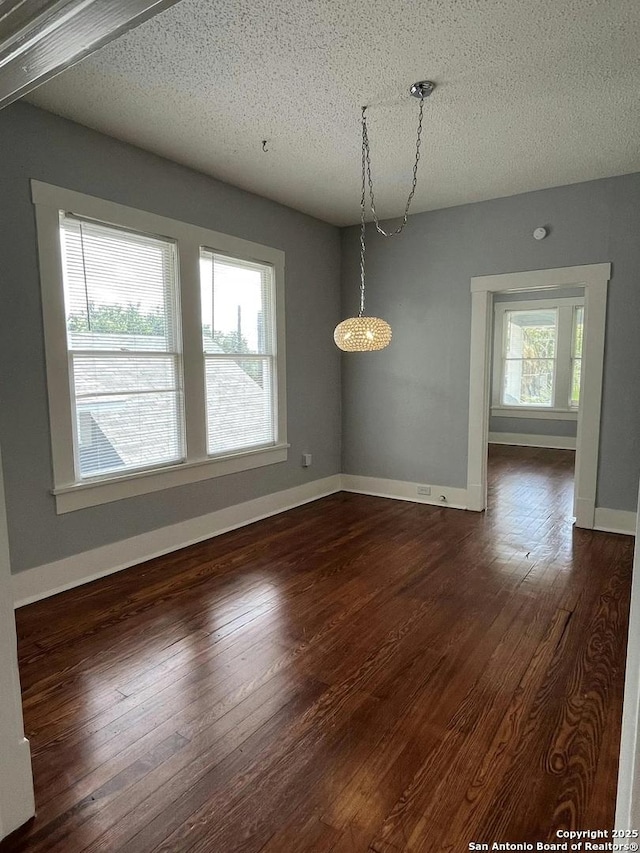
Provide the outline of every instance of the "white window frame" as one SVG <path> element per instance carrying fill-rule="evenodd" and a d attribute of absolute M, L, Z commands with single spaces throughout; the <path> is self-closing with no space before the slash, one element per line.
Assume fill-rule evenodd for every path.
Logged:
<path fill-rule="evenodd" d="M 269 368 L 273 373 L 274 393 L 277 393 L 278 382 L 277 377 L 277 354 L 278 350 L 277 337 L 270 334 L 269 337 L 273 347 L 273 351 L 242 353 L 243 352 L 215 353 L 203 350 L 204 367 L 203 378 L 206 394 L 206 377 L 207 361 L 216 359 L 220 360 L 253 359 L 260 361 L 269 360 Z M 218 250 L 212 247 L 202 246 L 200 251 L 211 254 L 213 265 L 216 258 L 222 259 L 226 258 L 230 261 L 240 260 L 228 255 L 224 255 Z M 277 320 L 278 310 L 275 297 L 275 280 L 273 285 L 270 289 L 271 293 L 268 308 L 268 316 Z M 278 425 L 275 411 L 272 411 L 272 417 L 274 434 L 278 435 Z M 209 458 L 220 458 L 223 454 L 209 452 Z M 214 275 L 212 296 L 215 305 L 215 277 Z M 205 403 L 205 418 L 207 413 Z M 250 259 L 243 258 L 242 262 Z"/>
<path fill-rule="evenodd" d="M 584 306 L 584 297 L 568 297 L 555 299 L 500 302 L 496 302 L 494 312 L 494 333 L 491 416 L 523 418 L 527 419 L 578 420 L 578 407 L 570 407 L 569 400 L 571 384 L 571 361 L 573 337 L 573 326 L 574 308 Z M 557 339 L 554 384 L 554 405 L 549 407 L 524 406 L 508 406 L 501 403 L 501 390 L 503 386 L 506 337 L 506 319 L 508 311 L 547 309 L 558 309 Z M 559 404 L 559 400 L 567 400 L 564 406 Z"/>
<path fill-rule="evenodd" d="M 41 283 L 54 481 L 53 490 L 58 514 L 281 462 L 287 461 L 285 321 L 284 283 L 285 255 L 280 250 L 59 187 L 31 180 L 32 198 L 35 207 Z M 69 378 L 62 264 L 59 230 L 59 211 L 71 212 L 79 216 L 131 230 L 167 237 L 177 243 L 183 352 L 186 459 L 178 464 L 77 482 L 75 470 L 73 436 L 73 410 Z M 276 335 L 276 379 L 275 383 L 276 441 L 271 445 L 212 457 L 207 454 L 204 367 L 200 297 L 200 247 L 236 258 L 270 265 L 274 272 Z"/>

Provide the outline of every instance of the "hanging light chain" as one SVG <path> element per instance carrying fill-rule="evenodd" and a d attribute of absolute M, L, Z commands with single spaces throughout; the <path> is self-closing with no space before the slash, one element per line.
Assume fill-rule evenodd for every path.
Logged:
<path fill-rule="evenodd" d="M 365 301 L 365 233 L 366 226 L 365 219 L 366 187 L 366 122 L 365 117 L 366 107 L 362 107 L 362 130 L 363 134 L 362 143 L 362 180 L 361 203 L 361 219 L 360 242 L 360 304 L 358 316 L 362 317 L 364 313 Z"/>
<path fill-rule="evenodd" d="M 375 202 L 371 168 L 370 148 L 366 120 L 366 107 L 362 107 L 363 187 L 363 193 L 361 206 L 362 210 L 362 219 L 364 223 L 364 201 L 365 191 L 364 187 L 365 171 L 365 163 L 368 182 L 371 209 L 377 232 L 386 237 L 392 237 L 402 232 L 407 223 L 410 207 L 415 193 L 417 182 L 417 173 L 420 156 L 421 137 L 423 122 L 424 94 L 420 96 L 420 103 L 416 145 L 416 152 L 411 189 L 406 202 L 402 223 L 393 231 L 386 232 L 380 224 L 375 207 Z M 361 275 L 363 278 L 364 262 L 364 247 L 361 251 Z M 362 228 L 361 243 L 364 239 L 364 224 L 363 224 Z M 361 292 L 364 285 L 361 284 Z"/>
<path fill-rule="evenodd" d="M 366 106 L 362 106 L 362 150 L 361 155 L 362 161 L 361 214 L 360 245 L 360 303 L 358 317 L 363 317 L 365 308 L 365 259 L 366 245 L 365 241 L 366 223 L 366 206 L 367 184 L 369 193 L 371 210 L 377 231 L 385 237 L 392 237 L 402 232 L 408 221 L 409 210 L 414 196 L 417 184 L 417 173 L 420 156 L 420 151 L 423 122 L 424 94 L 421 93 L 416 143 L 416 150 L 411 189 L 406 202 L 402 223 L 393 231 L 386 232 L 380 224 L 375 207 L 375 200 L 371 170 L 371 161 L 370 148 L 366 118 Z"/>

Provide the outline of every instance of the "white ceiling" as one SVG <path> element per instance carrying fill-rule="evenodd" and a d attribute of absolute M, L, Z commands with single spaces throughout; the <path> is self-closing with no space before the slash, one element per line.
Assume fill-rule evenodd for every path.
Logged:
<path fill-rule="evenodd" d="M 640 1 L 636 0 L 183 0 L 28 95 L 32 103 L 211 175 L 339 225 L 358 222 L 360 187 L 360 106 L 370 104 L 370 133 L 378 213 L 391 217 L 401 213 L 410 184 L 418 102 L 407 95 L 408 86 L 417 79 L 433 79 L 439 86 L 425 105 L 426 120 L 414 212 L 640 170 Z M 263 138 L 268 138 L 268 154 L 260 150 Z"/>

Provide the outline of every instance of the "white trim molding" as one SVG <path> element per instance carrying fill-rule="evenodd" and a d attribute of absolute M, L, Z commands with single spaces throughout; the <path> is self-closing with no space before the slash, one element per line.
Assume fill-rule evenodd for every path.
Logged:
<path fill-rule="evenodd" d="M 594 529 L 599 531 L 636 536 L 637 512 L 618 510 L 600 507 L 596 507 Z"/>
<path fill-rule="evenodd" d="M 491 406 L 491 417 L 504 417 L 521 419 L 525 420 L 534 419 L 550 420 L 573 421 L 577 421 L 578 414 L 577 409 L 570 410 L 556 409 L 541 409 L 520 407 L 518 408 L 498 406 Z"/>
<path fill-rule="evenodd" d="M 79 509 L 132 497 L 199 481 L 209 478 L 256 468 L 286 461 L 289 444 L 284 444 L 202 461 L 169 466 L 110 478 L 104 481 L 89 481 L 51 490 L 56 497 L 57 514 L 61 514 Z"/>
<path fill-rule="evenodd" d="M 26 737 L 19 737 L 13 741 L 13 747 L 8 751 L 2 748 L 2 774 L 3 778 L 0 782 L 0 840 L 9 835 L 32 818 L 35 813 L 35 806 L 30 744 Z"/>
<path fill-rule="evenodd" d="M 576 446 L 576 438 L 568 436 L 564 437 L 560 436 L 542 435 L 513 433 L 499 432 L 489 432 L 489 443 L 504 445 L 575 450 Z"/>
<path fill-rule="evenodd" d="M 98 0 L 87 0 L 83 2 L 57 4 L 45 3 L 13 3 L 3 8 L 3 48 L 5 52 L 0 75 L 0 109 L 24 96 L 44 82 L 150 18 L 175 4 L 176 0 L 112 0 L 107 4 Z"/>
<path fill-rule="evenodd" d="M 590 265 L 473 277 L 470 284 L 472 307 L 471 331 L 469 419 L 467 490 L 469 510 L 483 511 L 487 504 L 487 451 L 490 410 L 490 372 L 491 326 L 493 293 L 547 289 L 552 296 L 553 289 L 569 286 L 580 286 L 585 288 L 585 311 L 582 372 L 581 403 L 577 422 L 576 465 L 574 509 L 577 527 L 594 528 L 599 442 L 607 289 L 611 273 L 610 262 Z"/>
<path fill-rule="evenodd" d="M 467 509 L 467 494 L 466 489 L 433 485 L 426 486 L 418 483 L 356 475 L 342 474 L 342 491 L 407 501 L 455 509 Z M 432 491 L 429 495 L 420 494 L 418 490 L 428 488 Z"/>
<path fill-rule="evenodd" d="M 615 828 L 621 830 L 640 829 L 640 549 L 636 546 L 633 573 L 629 622 L 625 682 L 616 810 L 615 817 Z M 640 541 L 640 502 L 636 530 L 636 542 Z"/>
<path fill-rule="evenodd" d="M 17 654 L 17 647 L 12 588 L 2 469 L 0 461 L 0 682 L 2 686 L 0 697 L 0 839 L 7 836 L 31 818 L 35 811 L 30 749 L 29 742 L 25 740 Z"/>
<path fill-rule="evenodd" d="M 54 482 L 52 491 L 56 499 L 56 510 L 59 514 L 172 487 L 286 461 L 288 452 L 287 431 L 284 276 L 286 255 L 281 250 L 41 182 L 32 179 L 31 186 L 36 218 L 41 284 Z M 179 272 L 181 361 L 183 378 L 185 444 L 183 460 L 168 465 L 83 479 L 76 470 L 74 413 L 67 341 L 60 231 L 60 211 L 105 224 L 176 241 Z M 200 253 L 203 248 L 228 256 L 270 267 L 273 272 L 274 289 L 273 302 L 275 320 L 273 409 L 275 440 L 265 446 L 242 448 L 218 455 L 208 455 L 200 293 Z"/>
<path fill-rule="evenodd" d="M 393 499 L 458 510 L 468 509 L 469 497 L 466 489 L 355 475 L 336 474 L 328 477 L 218 510 L 214 512 L 23 571 L 12 576 L 14 607 L 20 607 L 128 568 L 179 549 L 208 539 L 341 491 Z M 596 513 L 597 529 L 617 533 L 634 533 L 636 513 L 597 508 Z M 431 494 L 422 493 L 428 489 Z"/>
<path fill-rule="evenodd" d="M 609 282 L 611 270 L 611 263 L 603 263 L 537 270 L 521 272 L 471 277 L 471 292 L 518 292 L 530 290 L 554 289 L 560 287 L 572 286 L 601 287 L 603 281 Z"/>
<path fill-rule="evenodd" d="M 332 494 L 341 490 L 341 476 L 338 474 L 232 506 L 204 515 L 84 552 L 44 565 L 13 574 L 13 597 L 16 608 L 28 604 L 185 547 Z"/>

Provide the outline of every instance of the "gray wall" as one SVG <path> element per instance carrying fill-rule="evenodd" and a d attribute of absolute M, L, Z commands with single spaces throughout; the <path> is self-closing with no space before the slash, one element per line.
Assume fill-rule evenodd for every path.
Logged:
<path fill-rule="evenodd" d="M 491 416 L 489 426 L 490 433 L 508 433 L 530 435 L 538 435 L 575 438 L 577 434 L 577 421 L 573 419 L 552 419 L 548 420 L 529 418 L 522 418 Z M 551 292 L 547 290 L 535 290 L 522 293 L 496 293 L 493 297 L 493 303 L 506 302 L 531 301 L 553 298 L 555 299 L 580 297 L 584 296 L 584 288 L 557 288 Z M 493 390 L 494 348 L 492 344 L 491 353 L 491 381 Z M 495 312 L 492 334 L 492 340 L 495 340 Z"/>
<path fill-rule="evenodd" d="M 270 201 L 260 198 L 25 104 L 16 104 L 0 112 L 0 157 L 2 176 L 0 211 L 0 440 L 3 450 L 12 567 L 15 572 L 157 528 L 340 471 L 340 358 L 331 336 L 339 317 L 340 238 L 338 229 Z M 28 181 L 33 178 L 275 247 L 286 252 L 286 298 L 288 427 L 291 446 L 288 462 L 57 516 L 53 496 L 41 311 L 34 217 Z M 301 468 L 301 452 L 313 452 L 313 467 Z"/>
<path fill-rule="evenodd" d="M 459 487 L 466 487 L 471 299 L 468 284 L 471 276 L 613 261 L 613 275 L 609 291 L 597 505 L 614 509 L 636 509 L 640 460 L 640 335 L 636 332 L 640 309 L 640 173 L 414 215 L 403 235 L 386 241 L 368 229 L 367 313 L 387 319 L 395 335 L 389 348 L 378 353 L 347 356 L 343 360 L 343 470 L 348 473 Z M 343 312 L 353 314 L 358 304 L 358 228 L 343 230 Z M 550 236 L 539 242 L 532 239 L 533 228 L 542 224 L 551 226 Z"/>

